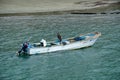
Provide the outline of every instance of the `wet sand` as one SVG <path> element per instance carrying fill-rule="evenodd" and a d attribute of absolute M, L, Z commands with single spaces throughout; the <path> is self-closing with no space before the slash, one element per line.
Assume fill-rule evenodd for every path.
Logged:
<path fill-rule="evenodd" d="M 39 0 L 40 1 L 36 0 L 29 0 L 29 2 L 26 0 L 12 0 L 8 1 L 10 0 L 6 0 L 4 1 L 0 1 L 0 16 L 14 16 L 18 15 L 16 16 L 27 15 L 40 15 L 53 14 L 57 14 L 74 13 L 72 14 L 77 13 L 84 14 L 101 13 L 105 13 L 109 11 L 116 10 L 120 10 L 120 2 L 113 0 L 115 1 L 111 0 L 91 0 L 93 1 L 87 0 L 63 0 L 59 1 L 55 0 L 43 0 L 45 1 Z"/>

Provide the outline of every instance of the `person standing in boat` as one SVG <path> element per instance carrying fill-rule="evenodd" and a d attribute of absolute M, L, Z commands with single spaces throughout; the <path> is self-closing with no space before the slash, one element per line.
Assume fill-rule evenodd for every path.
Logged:
<path fill-rule="evenodd" d="M 61 33 L 57 33 L 57 37 L 60 43 L 62 42 L 62 38 L 60 34 Z"/>

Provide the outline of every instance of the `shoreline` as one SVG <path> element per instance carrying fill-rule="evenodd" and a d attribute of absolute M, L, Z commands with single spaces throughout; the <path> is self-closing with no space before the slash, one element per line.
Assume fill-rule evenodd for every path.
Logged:
<path fill-rule="evenodd" d="M 18 12 L 14 13 L 0 13 L 0 17 L 9 16 L 22 16 L 37 15 L 52 15 L 67 14 L 91 14 L 89 15 L 94 14 L 109 14 L 107 13 L 112 14 L 120 14 L 120 2 L 116 2 L 118 3 L 111 3 L 107 6 L 102 6 L 88 9 L 76 10 L 77 9 L 69 10 L 59 10 L 53 11 L 39 12 L 23 12 L 19 13 L 21 12 L 17 13 Z"/>

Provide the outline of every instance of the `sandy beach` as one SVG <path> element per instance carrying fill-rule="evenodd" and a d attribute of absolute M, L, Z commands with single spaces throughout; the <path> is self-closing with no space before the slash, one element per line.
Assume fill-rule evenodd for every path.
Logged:
<path fill-rule="evenodd" d="M 1 15 L 8 14 L 19 14 L 21 13 L 27 14 L 31 13 L 29 14 L 37 13 L 35 14 L 42 13 L 40 14 L 51 13 L 61 13 L 65 12 L 63 13 L 68 12 L 101 12 L 107 10 L 116 9 L 117 11 L 117 8 L 120 8 L 119 3 L 120 5 L 120 2 L 117 2 L 120 0 L 59 0 L 61 1 L 55 0 L 29 0 L 30 1 L 26 0 L 1 0 L 0 3 L 0 13 Z M 111 7 L 116 7 L 114 8 Z"/>

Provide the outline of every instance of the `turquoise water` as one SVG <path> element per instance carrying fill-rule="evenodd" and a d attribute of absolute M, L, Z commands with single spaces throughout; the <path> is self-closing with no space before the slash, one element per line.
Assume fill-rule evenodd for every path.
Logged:
<path fill-rule="evenodd" d="M 55 15 L 33 16 L 18 16 L 4 17 L 0 17 L 0 80 L 119 80 L 120 78 L 120 15 L 112 14 L 113 15 L 107 14 L 105 15 Z M 30 37 L 32 37 L 30 41 L 33 42 L 38 42 L 43 38 L 47 40 L 47 41 L 56 40 L 56 32 L 60 32 L 63 38 L 66 38 L 76 36 L 80 34 L 88 33 L 91 32 L 95 32 L 93 31 L 97 31 L 102 33 L 102 35 L 92 47 L 82 49 L 66 51 L 61 51 L 49 53 L 42 55 L 37 55 L 20 57 L 16 56 L 16 52 L 19 48 L 21 43 L 22 43 Z"/>

